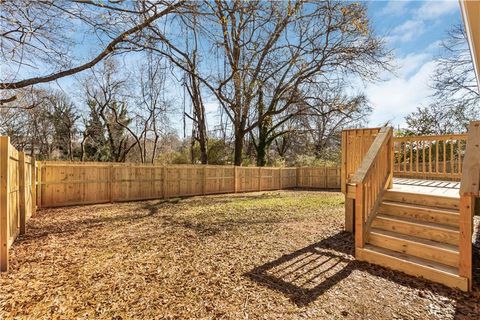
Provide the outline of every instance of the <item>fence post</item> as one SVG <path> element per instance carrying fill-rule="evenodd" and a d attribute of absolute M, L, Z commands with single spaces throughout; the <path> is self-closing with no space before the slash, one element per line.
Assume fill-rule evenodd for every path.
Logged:
<path fill-rule="evenodd" d="M 32 153 L 31 158 L 31 167 L 32 165 L 31 172 L 31 182 L 30 180 L 31 186 L 31 201 L 32 209 L 31 207 L 32 212 L 32 216 L 35 216 L 37 207 L 36 200 L 36 184 L 37 180 L 36 167 L 36 161 L 34 156 Z"/>
<path fill-rule="evenodd" d="M 261 191 L 261 167 L 258 167 L 258 191 Z"/>
<path fill-rule="evenodd" d="M 162 191 L 163 199 L 166 199 L 167 195 L 166 189 L 167 185 L 166 174 L 166 168 L 164 165 L 162 168 Z"/>
<path fill-rule="evenodd" d="M 324 166 L 325 178 L 325 188 L 328 189 L 330 188 L 329 183 L 329 166 L 328 168 L 325 164 Z"/>
<path fill-rule="evenodd" d="M 20 223 L 19 234 L 25 234 L 26 228 L 26 200 L 25 169 L 25 153 L 22 151 L 18 153 L 19 160 L 18 158 L 18 168 L 19 190 L 19 207 Z"/>
<path fill-rule="evenodd" d="M 282 173 L 282 169 L 280 166 L 279 171 L 279 189 L 282 190 L 283 190 L 283 180 Z"/>
<path fill-rule="evenodd" d="M 9 169 L 9 137 L 0 137 L 0 271 L 8 271 L 8 266 L 9 254 L 8 250 L 9 230 L 8 216 L 9 214 Z"/>
<path fill-rule="evenodd" d="M 238 182 L 239 184 L 238 173 L 238 166 L 234 166 L 234 192 L 237 193 L 238 193 L 239 189 Z"/>
<path fill-rule="evenodd" d="M 37 164 L 37 191 L 36 193 L 37 197 L 36 201 L 37 203 L 37 207 L 40 208 L 42 207 L 42 165 L 40 161 L 38 161 Z"/>
<path fill-rule="evenodd" d="M 301 167 L 297 167 L 296 170 L 296 188 L 301 187 Z"/>
<path fill-rule="evenodd" d="M 203 165 L 202 168 L 202 195 L 205 195 L 206 193 L 206 186 L 207 182 L 206 175 L 206 165 Z"/>
<path fill-rule="evenodd" d="M 113 181 L 113 166 L 111 163 L 108 167 L 108 178 L 109 196 L 109 202 L 112 203 L 113 203 L 113 194 L 114 190 Z"/>

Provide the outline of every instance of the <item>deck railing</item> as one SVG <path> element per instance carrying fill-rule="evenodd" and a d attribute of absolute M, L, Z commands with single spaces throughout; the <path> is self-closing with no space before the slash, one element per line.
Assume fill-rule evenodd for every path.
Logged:
<path fill-rule="evenodd" d="M 479 189 L 480 183 L 480 121 L 470 123 L 468 132 L 467 143 L 463 165 L 463 172 L 461 180 L 460 195 L 460 215 L 459 224 L 460 230 L 459 253 L 459 276 L 466 277 L 469 281 L 469 288 L 471 291 L 472 281 L 472 244 L 473 222 L 473 217 L 475 210 L 475 206 L 476 198 L 480 197 L 480 193 Z"/>
<path fill-rule="evenodd" d="M 465 154 L 467 134 L 453 134 L 449 135 L 420 136 L 398 137 L 394 137 L 394 173 L 396 177 L 402 177 L 428 179 L 439 179 L 460 180 L 462 176 L 462 164 Z"/>
<path fill-rule="evenodd" d="M 365 156 L 359 168 L 351 180 L 351 184 L 355 184 L 355 241 L 356 247 L 363 248 L 365 244 L 365 237 L 375 216 L 382 199 L 384 191 L 392 185 L 393 177 L 393 159 L 392 155 L 393 145 L 393 132 L 392 128 L 382 128 L 375 139 Z"/>

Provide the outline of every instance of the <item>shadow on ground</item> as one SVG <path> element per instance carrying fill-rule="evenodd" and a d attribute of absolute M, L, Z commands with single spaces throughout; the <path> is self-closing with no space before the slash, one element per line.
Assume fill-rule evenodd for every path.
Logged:
<path fill-rule="evenodd" d="M 349 276 L 351 272 L 355 269 L 355 261 L 353 257 L 353 238 L 351 234 L 346 232 L 341 232 L 319 242 L 306 247 L 255 268 L 245 275 L 256 282 L 281 292 L 288 296 L 293 302 L 300 306 L 307 305 L 315 300 L 327 290 L 334 286 L 339 282 Z"/>
<path fill-rule="evenodd" d="M 306 306 L 315 301 L 328 290 L 334 287 L 356 270 L 367 272 L 372 275 L 385 278 L 398 284 L 422 291 L 427 290 L 455 300 L 456 304 L 456 310 L 455 319 L 473 319 L 470 317 L 480 317 L 479 303 L 480 291 L 480 245 L 480 231 L 476 236 L 474 276 L 474 292 L 468 294 L 437 284 L 426 281 L 378 266 L 354 260 L 354 240 L 352 234 L 345 232 L 340 232 L 330 237 L 284 256 L 255 268 L 244 275 L 260 284 L 282 293 L 288 297 L 298 306 Z"/>

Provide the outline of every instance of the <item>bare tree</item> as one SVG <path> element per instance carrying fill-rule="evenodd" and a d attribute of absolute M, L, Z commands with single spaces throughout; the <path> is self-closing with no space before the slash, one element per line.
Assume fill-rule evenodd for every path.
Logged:
<path fill-rule="evenodd" d="M 461 25 L 455 25 L 448 33 L 446 38 L 441 44 L 442 54 L 436 59 L 437 65 L 433 78 L 433 87 L 435 91 L 434 97 L 437 103 L 446 107 L 454 107 L 463 105 L 468 109 L 476 109 L 476 112 L 480 112 L 480 94 L 477 83 L 472 60 L 469 48 L 465 28 Z"/>
<path fill-rule="evenodd" d="M 141 157 L 141 162 L 144 162 L 140 139 L 129 126 L 132 120 L 128 114 L 126 96 L 126 90 L 127 83 L 126 78 L 119 75 L 117 62 L 108 58 L 100 68 L 91 69 L 92 75 L 84 81 L 85 94 L 87 98 L 87 102 L 90 106 L 92 115 L 101 118 L 95 122 L 101 121 L 106 131 L 109 154 L 107 158 L 110 161 L 123 162 L 131 149 L 137 146 Z M 130 141 L 129 137 L 133 137 L 133 141 Z"/>
<path fill-rule="evenodd" d="M 323 1 L 311 3 L 304 3 L 300 1 L 277 2 L 265 1 L 224 1 L 218 0 L 214 2 L 206 1 L 197 7 L 197 17 L 202 19 L 202 41 L 208 41 L 210 49 L 206 54 L 216 57 L 218 63 L 224 65 L 217 69 L 210 67 L 192 68 L 192 57 L 182 44 L 167 40 L 156 26 L 149 28 L 149 40 L 156 40 L 160 45 L 154 45 L 151 41 L 141 44 L 168 57 L 175 65 L 199 79 L 214 95 L 230 120 L 235 143 L 234 164 L 241 165 L 244 140 L 248 133 L 259 127 L 259 123 L 285 111 L 292 105 L 297 103 L 307 82 L 329 81 L 333 75 L 342 75 L 358 76 L 369 79 L 374 79 L 379 71 L 388 67 L 389 53 L 384 50 L 382 41 L 375 37 L 370 28 L 365 7 L 355 3 L 346 3 L 338 1 Z M 262 93 L 265 101 L 259 103 L 259 98 Z M 256 108 L 264 105 L 263 111 Z"/>
<path fill-rule="evenodd" d="M 480 94 L 477 83 L 472 59 L 468 45 L 466 33 L 463 25 L 455 25 L 448 33 L 446 38 L 441 44 L 441 53 L 436 60 L 436 68 L 432 80 L 432 88 L 434 89 L 433 102 L 429 105 L 425 107 L 419 107 L 413 112 L 406 117 L 407 128 L 405 134 L 444 134 L 456 132 L 465 132 L 468 128 L 469 122 L 480 118 Z"/>
<path fill-rule="evenodd" d="M 137 2 L 123 1 L 112 1 L 108 4 L 101 2 L 80 0 L 76 1 L 66 1 L 44 0 L 40 1 L 25 0 L 5 1 L 0 2 L 2 31 L 0 37 L 2 48 L 0 55 L 2 64 L 9 65 L 9 69 L 4 71 L 0 84 L 0 90 L 4 91 L 1 103 L 12 102 L 16 97 L 15 90 L 42 83 L 50 82 L 91 68 L 110 55 L 120 52 L 131 51 L 131 46 L 122 46 L 128 41 L 132 41 L 147 27 L 156 21 L 180 10 L 186 6 L 186 1 L 182 0 L 174 1 L 141 1 Z M 102 49 L 96 55 L 84 58 L 82 62 L 76 60 L 72 50 L 77 44 L 75 39 L 81 38 L 78 34 L 82 34 L 90 40 L 97 42 Z M 35 66 L 40 63 L 49 66 L 53 71 L 45 75 L 41 75 L 20 79 L 26 71 L 36 71 Z"/>
<path fill-rule="evenodd" d="M 136 122 L 136 132 L 132 131 L 134 136 L 140 141 L 140 160 L 143 162 L 149 162 L 153 163 L 155 161 L 162 136 L 169 134 L 168 125 L 169 102 L 165 99 L 166 83 L 166 76 L 167 68 L 162 60 L 148 52 L 146 56 L 146 65 L 140 68 L 140 73 L 139 77 L 140 81 L 139 86 L 140 90 L 138 102 L 136 106 L 134 119 Z M 150 155 L 147 154 L 150 149 Z"/>

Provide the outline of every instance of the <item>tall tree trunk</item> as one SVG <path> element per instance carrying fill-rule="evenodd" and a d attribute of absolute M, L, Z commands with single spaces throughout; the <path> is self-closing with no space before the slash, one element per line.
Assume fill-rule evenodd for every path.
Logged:
<path fill-rule="evenodd" d="M 236 128 L 235 130 L 235 134 L 234 153 L 234 165 L 239 167 L 242 163 L 243 146 L 244 140 L 244 136 L 240 129 L 241 128 Z"/>
<path fill-rule="evenodd" d="M 199 130 L 199 140 L 198 138 L 199 143 L 200 153 L 200 157 L 201 163 L 205 165 L 208 164 L 207 142 L 207 140 L 205 134 L 202 130 Z"/>

